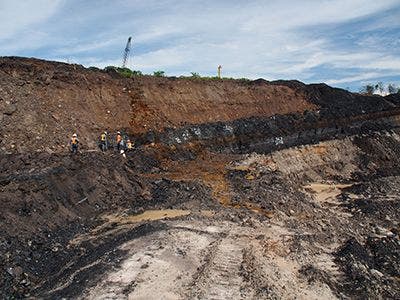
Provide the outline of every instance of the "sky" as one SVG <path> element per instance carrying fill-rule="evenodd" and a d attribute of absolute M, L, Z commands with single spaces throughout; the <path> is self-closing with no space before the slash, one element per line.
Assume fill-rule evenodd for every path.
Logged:
<path fill-rule="evenodd" d="M 218 64 L 222 66 L 222 76 L 228 77 L 272 80 L 283 79 L 295 79 L 308 83 L 324 82 L 330 85 L 357 91 L 365 84 L 381 82 L 400 85 L 400 0 L 266 0 L 262 1 L 214 0 L 158 0 L 130 0 L 26 0 L 22 1 L 0 0 L 0 56 L 25 56 L 74 63 L 102 68 L 109 65 L 121 66 L 123 53 L 128 36 L 132 36 L 132 48 L 128 67 L 149 74 L 159 69 L 172 76 L 189 75 L 192 71 L 205 76 L 215 76 Z"/>

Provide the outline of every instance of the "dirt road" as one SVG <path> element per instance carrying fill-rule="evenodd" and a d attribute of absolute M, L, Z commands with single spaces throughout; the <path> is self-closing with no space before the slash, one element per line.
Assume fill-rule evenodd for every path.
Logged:
<path fill-rule="evenodd" d="M 234 299 L 296 297 L 306 299 L 335 298 L 328 286 L 319 284 L 309 284 L 305 278 L 298 277 L 299 265 L 290 255 L 290 238 L 295 233 L 284 230 L 281 226 L 251 218 L 241 223 L 224 220 L 224 216 L 218 214 L 208 218 L 200 212 L 191 212 L 190 217 L 169 219 L 162 221 L 163 229 L 124 243 L 117 248 L 125 254 L 118 258 L 119 262 L 99 277 L 96 285 L 92 286 L 91 282 L 80 283 L 76 278 L 87 278 L 82 273 L 89 272 L 94 265 L 102 263 L 97 261 L 84 266 L 45 294 L 49 297 L 60 297 L 66 292 L 74 291 L 77 298 L 90 299 Z M 102 235 L 115 234 L 115 231 L 133 231 L 139 224 L 135 222 L 129 223 L 122 217 L 118 222 L 112 224 L 112 233 L 102 230 Z M 77 289 L 81 284 L 90 285 L 83 290 Z"/>

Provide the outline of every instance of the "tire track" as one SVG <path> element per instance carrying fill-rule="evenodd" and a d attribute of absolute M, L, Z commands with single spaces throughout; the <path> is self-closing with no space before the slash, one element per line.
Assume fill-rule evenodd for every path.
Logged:
<path fill-rule="evenodd" d="M 243 259 L 243 252 L 246 246 L 245 240 L 238 240 L 232 236 L 228 236 L 228 237 L 215 241 L 209 249 L 208 255 L 205 258 L 205 263 L 194 277 L 194 282 L 190 297 L 193 299 L 241 299 L 248 298 L 248 295 L 243 295 L 244 286 L 245 284 L 241 275 L 241 267 Z"/>

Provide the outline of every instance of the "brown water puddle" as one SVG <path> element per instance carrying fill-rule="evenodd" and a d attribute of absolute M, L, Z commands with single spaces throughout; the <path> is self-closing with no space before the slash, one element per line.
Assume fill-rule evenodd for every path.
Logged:
<path fill-rule="evenodd" d="M 174 218 L 188 215 L 191 213 L 189 210 L 169 209 L 165 209 L 163 210 L 148 210 L 140 214 L 136 215 L 123 216 L 115 215 L 111 215 L 104 217 L 110 222 L 117 223 L 121 224 L 136 223 L 144 221 L 150 221 L 159 220 L 167 218 Z"/>
<path fill-rule="evenodd" d="M 330 202 L 335 203 L 336 201 L 335 202 L 336 197 L 342 193 L 342 189 L 349 187 L 350 187 L 355 183 L 349 184 L 337 184 L 333 183 L 331 184 L 315 183 L 311 183 L 311 184 L 303 186 L 303 188 L 307 191 L 311 191 L 315 199 L 319 202 Z"/>

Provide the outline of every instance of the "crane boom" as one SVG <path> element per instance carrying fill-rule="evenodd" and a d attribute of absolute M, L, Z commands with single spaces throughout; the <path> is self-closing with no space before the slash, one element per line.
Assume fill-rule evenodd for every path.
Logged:
<path fill-rule="evenodd" d="M 131 39 L 133 38 L 129 37 L 127 41 L 123 56 L 122 68 L 123 67 L 124 69 L 127 65 L 127 63 L 128 61 L 131 48 Z"/>

